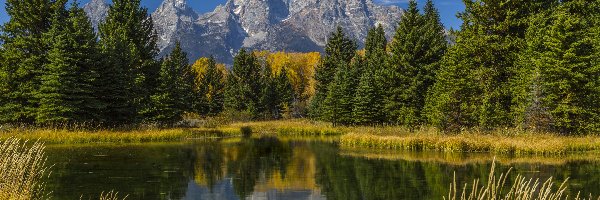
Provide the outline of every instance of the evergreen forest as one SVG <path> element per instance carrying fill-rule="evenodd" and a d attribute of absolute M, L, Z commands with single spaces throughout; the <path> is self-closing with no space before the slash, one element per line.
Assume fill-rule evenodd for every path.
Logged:
<path fill-rule="evenodd" d="M 293 53 L 257 51 L 242 49 L 237 52 L 232 66 L 221 65 L 213 57 L 191 62 L 179 44 L 165 57 L 158 57 L 157 36 L 147 9 L 142 7 L 139 0 L 113 0 L 106 19 L 95 30 L 79 3 L 66 0 L 6 0 L 6 9 L 11 19 L 0 27 L 0 124 L 17 124 L 47 127 L 61 126 L 110 127 L 149 124 L 165 127 L 177 126 L 192 116 L 208 117 L 232 113 L 248 116 L 250 120 L 266 120 L 288 118 L 307 118 L 330 122 L 337 126 L 403 126 L 413 130 L 422 127 L 434 127 L 447 132 L 456 132 L 466 129 L 492 130 L 502 128 L 515 128 L 568 135 L 586 135 L 600 132 L 600 0 L 463 0 L 466 10 L 458 15 L 463 22 L 459 30 L 446 30 L 440 20 L 440 14 L 431 0 L 420 6 L 412 0 L 391 37 L 387 37 L 381 24 L 372 26 L 361 48 L 341 26 L 331 33 L 323 53 Z"/>

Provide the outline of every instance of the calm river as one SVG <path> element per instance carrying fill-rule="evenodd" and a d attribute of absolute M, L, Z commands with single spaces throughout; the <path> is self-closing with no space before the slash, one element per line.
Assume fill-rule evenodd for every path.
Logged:
<path fill-rule="evenodd" d="M 343 200 L 358 199 L 441 199 L 447 192 L 455 172 L 459 183 L 471 182 L 475 179 L 487 180 L 493 155 L 359 151 L 342 149 L 334 142 L 268 138 L 255 139 L 230 139 L 190 141 L 186 143 L 129 145 L 51 146 L 47 148 L 48 164 L 54 164 L 50 178 L 46 182 L 47 188 L 51 191 L 53 199 L 97 199 L 99 193 L 114 190 L 130 196 L 126 199 L 335 199 Z M 576 155 L 565 158 L 545 158 L 541 157 L 519 158 L 500 158 L 497 175 L 513 167 L 513 178 L 519 173 L 532 178 L 546 179 L 553 176 L 558 184 L 570 176 L 568 195 L 572 195 L 579 191 L 583 194 L 600 194 L 600 162 L 592 156 Z"/>

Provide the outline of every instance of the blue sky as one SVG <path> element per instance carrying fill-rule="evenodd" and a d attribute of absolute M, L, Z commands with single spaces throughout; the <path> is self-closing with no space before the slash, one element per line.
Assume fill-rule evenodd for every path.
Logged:
<path fill-rule="evenodd" d="M 459 28 L 461 24 L 460 20 L 456 18 L 456 13 L 460 11 L 464 10 L 464 6 L 461 0 L 433 0 L 440 12 L 442 21 L 448 29 L 451 27 L 455 29 Z M 219 4 L 224 4 L 227 0 L 187 0 L 190 6 L 194 8 L 198 13 L 203 13 L 211 11 Z M 374 0 L 374 1 L 382 4 L 391 5 L 397 5 L 403 8 L 407 8 L 409 0 Z M 159 0 L 142 0 L 143 5 L 149 8 L 151 12 L 155 10 L 159 5 L 163 1 Z M 4 6 L 6 0 L 0 0 L 2 7 L 0 14 L 0 23 L 5 23 L 9 18 L 6 13 Z M 419 5 L 423 5 L 426 0 L 418 0 Z M 81 5 L 82 4 L 86 3 L 90 0 L 79 0 Z"/>

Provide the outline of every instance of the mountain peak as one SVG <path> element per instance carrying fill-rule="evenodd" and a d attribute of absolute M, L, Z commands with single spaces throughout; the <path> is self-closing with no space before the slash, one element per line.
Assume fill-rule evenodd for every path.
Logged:
<path fill-rule="evenodd" d="M 84 5 L 84 10 L 90 19 L 91 22 L 94 28 L 97 30 L 98 25 L 107 17 L 109 8 L 109 4 L 104 0 L 93 0 Z"/>
<path fill-rule="evenodd" d="M 159 10 L 170 8 L 173 8 L 181 10 L 191 10 L 191 9 L 187 4 L 186 0 L 164 0 L 158 9 Z"/>
<path fill-rule="evenodd" d="M 182 30 L 196 33 L 195 29 L 197 29 L 194 23 L 199 17 L 197 13 L 192 8 L 188 6 L 185 0 L 164 0 L 162 3 L 152 15 L 154 23 L 154 27 L 158 35 L 159 39 L 157 44 L 160 51 L 164 51 L 168 47 L 174 45 L 176 41 L 182 40 L 181 35 Z"/>
<path fill-rule="evenodd" d="M 187 4 L 186 0 L 164 0 L 152 15 L 154 26 L 159 38 L 157 45 L 161 56 L 168 54 L 173 48 L 177 41 L 181 42 L 182 48 L 189 54 L 191 62 L 200 57 L 214 56 L 220 62 L 231 64 L 233 60 L 233 56 L 241 48 L 260 50 L 299 52 L 323 51 L 328 36 L 338 26 L 343 27 L 350 37 L 357 41 L 362 45 L 370 28 L 379 24 L 385 28 L 387 38 L 391 38 L 395 28 L 404 11 L 396 6 L 386 6 L 374 3 L 373 0 L 229 0 L 223 5 L 218 7 L 213 11 L 200 16 Z M 108 10 L 108 6 L 104 0 L 92 0 L 85 8 L 93 22 L 103 18 Z"/>

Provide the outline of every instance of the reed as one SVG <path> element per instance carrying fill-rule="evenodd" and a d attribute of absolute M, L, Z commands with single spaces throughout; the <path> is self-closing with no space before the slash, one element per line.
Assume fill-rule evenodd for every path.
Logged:
<path fill-rule="evenodd" d="M 127 199 L 128 195 L 122 198 L 120 198 L 118 192 L 111 191 L 106 193 L 102 192 L 99 199 L 102 200 L 123 200 Z"/>
<path fill-rule="evenodd" d="M 575 152 L 590 152 L 600 150 L 600 137 L 594 136 L 575 137 L 559 136 L 548 134 L 538 134 L 518 135 L 512 136 L 497 134 L 468 133 L 453 135 L 422 133 L 417 132 L 413 133 L 392 135 L 381 135 L 357 133 L 352 133 L 343 135 L 340 140 L 340 146 L 348 148 L 358 148 L 381 149 L 400 150 L 423 151 L 456 152 L 486 152 L 513 155 L 564 155 Z"/>
<path fill-rule="evenodd" d="M 151 129 L 129 130 L 123 131 L 101 130 L 96 131 L 80 130 L 52 129 L 36 129 L 14 130 L 10 130 L 0 134 L 0 140 L 3 140 L 7 138 L 17 138 L 25 140 L 39 140 L 49 144 L 75 144 L 98 143 L 138 143 L 161 142 L 181 141 L 187 138 L 191 138 L 201 134 L 189 129 L 177 128 L 172 129 Z"/>
<path fill-rule="evenodd" d="M 538 179 L 529 179 L 519 174 L 507 192 L 504 191 L 506 185 L 506 181 L 512 170 L 512 168 L 498 176 L 495 175 L 495 161 L 493 161 L 487 184 L 483 184 L 478 179 L 474 180 L 472 185 L 465 184 L 462 188 L 462 193 L 458 189 L 459 186 L 456 182 L 456 174 L 454 174 L 454 181 L 450 185 L 450 189 L 447 197 L 444 197 L 444 200 L 501 200 L 558 200 L 569 199 L 569 196 L 564 194 L 567 188 L 566 184 L 568 179 L 561 183 L 555 190 L 552 176 L 543 183 Z M 578 195 L 572 199 L 583 200 L 578 193 Z M 592 199 L 591 193 L 588 200 Z"/>
<path fill-rule="evenodd" d="M 46 161 L 46 157 L 44 153 L 45 147 L 43 143 L 37 142 L 30 144 L 26 141 L 23 142 L 19 139 L 13 138 L 9 138 L 0 144 L 0 199 L 13 200 L 26 200 L 47 199 L 50 195 L 44 191 L 45 185 L 42 179 L 49 174 L 49 169 L 45 167 Z"/>

